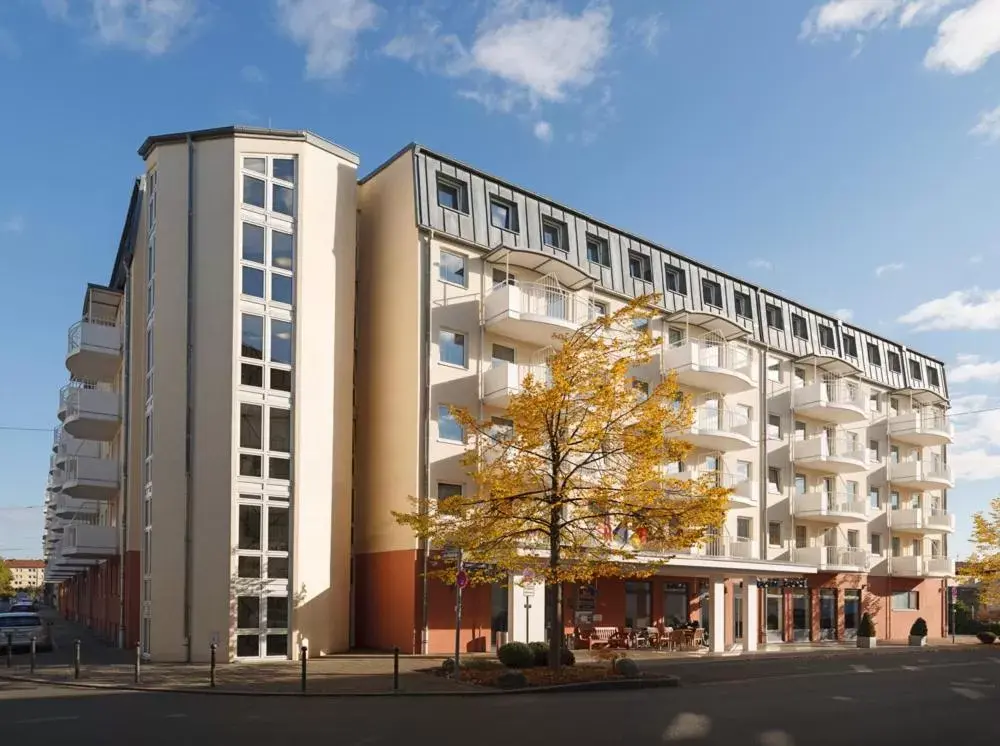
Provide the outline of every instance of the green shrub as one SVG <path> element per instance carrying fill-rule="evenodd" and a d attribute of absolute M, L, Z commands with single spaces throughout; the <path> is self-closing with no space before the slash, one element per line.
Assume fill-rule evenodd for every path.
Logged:
<path fill-rule="evenodd" d="M 534 665 L 537 667 L 547 667 L 549 664 L 549 657 L 550 649 L 548 644 L 543 642 L 533 642 L 527 646 L 531 649 L 534 656 Z M 573 651 L 563 645 L 560 650 L 561 666 L 571 666 L 575 665 L 575 655 Z"/>
<path fill-rule="evenodd" d="M 860 622 L 857 635 L 860 637 L 875 637 L 876 635 L 875 625 L 869 613 L 864 613 Z"/>
<path fill-rule="evenodd" d="M 507 667 L 520 669 L 525 668 L 532 668 L 535 664 L 535 654 L 529 645 L 519 642 L 510 642 L 503 645 L 498 649 L 497 654 L 498 659 Z"/>
<path fill-rule="evenodd" d="M 921 617 L 916 620 L 911 627 L 909 635 L 915 637 L 924 637 L 928 636 L 928 627 L 926 621 Z"/>
<path fill-rule="evenodd" d="M 987 631 L 978 633 L 977 637 L 979 641 L 985 644 L 992 644 L 996 641 L 997 637 L 995 633 Z"/>

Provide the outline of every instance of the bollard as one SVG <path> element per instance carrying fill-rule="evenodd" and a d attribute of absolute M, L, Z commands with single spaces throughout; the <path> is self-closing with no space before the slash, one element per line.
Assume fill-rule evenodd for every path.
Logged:
<path fill-rule="evenodd" d="M 301 660 L 301 692 L 306 692 L 307 686 L 307 664 L 308 648 L 307 644 L 303 643 L 300 650 Z"/>
<path fill-rule="evenodd" d="M 12 668 L 12 633 L 8 632 L 6 635 L 7 644 L 6 647 L 6 664 L 7 668 Z"/>
<path fill-rule="evenodd" d="M 217 643 L 212 642 L 210 648 L 210 688 L 216 688 L 216 665 Z"/>
<path fill-rule="evenodd" d="M 74 658 L 73 662 L 74 672 L 74 679 L 77 680 L 80 678 L 81 646 L 81 641 L 78 637 L 74 642 Z"/>
<path fill-rule="evenodd" d="M 399 691 L 399 648 L 394 646 L 393 653 L 393 691 Z"/>
<path fill-rule="evenodd" d="M 35 673 L 36 663 L 36 637 L 32 636 L 30 640 L 30 671 L 33 675 Z"/>
<path fill-rule="evenodd" d="M 141 642 L 137 642 L 135 646 L 136 658 L 135 656 L 134 675 L 134 683 L 138 685 L 141 681 Z"/>

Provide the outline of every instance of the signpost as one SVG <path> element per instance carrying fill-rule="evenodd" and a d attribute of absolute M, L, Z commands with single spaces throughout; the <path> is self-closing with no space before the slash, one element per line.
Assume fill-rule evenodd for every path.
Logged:
<path fill-rule="evenodd" d="M 455 624 L 455 644 L 454 667 L 454 677 L 457 681 L 460 677 L 460 658 L 461 636 L 462 604 L 462 591 L 468 584 L 469 580 L 468 575 L 463 567 L 462 554 L 460 549 L 456 554 L 456 560 L 457 570 L 455 588 L 456 597 L 455 610 L 456 615 Z"/>
<path fill-rule="evenodd" d="M 950 622 L 952 637 L 952 643 L 955 644 L 956 630 L 956 606 L 958 598 L 958 586 L 954 584 L 951 588 L 951 595 Z"/>
<path fill-rule="evenodd" d="M 530 644 L 530 611 L 532 607 L 531 600 L 535 593 L 535 577 L 533 571 L 529 568 L 524 571 L 522 578 L 523 595 L 525 600 L 524 604 L 525 614 L 525 642 Z"/>

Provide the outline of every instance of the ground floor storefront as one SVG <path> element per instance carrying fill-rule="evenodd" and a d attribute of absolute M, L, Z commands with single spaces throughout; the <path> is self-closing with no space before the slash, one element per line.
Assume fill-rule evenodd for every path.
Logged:
<path fill-rule="evenodd" d="M 86 626 L 99 637 L 115 644 L 121 641 L 128 646 L 135 646 L 140 634 L 140 603 L 139 552 L 129 552 L 125 555 L 123 568 L 121 558 L 115 558 L 81 567 L 75 575 L 59 584 L 55 597 L 56 604 L 60 612 L 66 619 Z"/>

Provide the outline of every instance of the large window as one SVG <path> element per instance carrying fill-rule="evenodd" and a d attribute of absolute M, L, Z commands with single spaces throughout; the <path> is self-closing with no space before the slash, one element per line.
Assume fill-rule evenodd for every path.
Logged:
<path fill-rule="evenodd" d="M 294 238 L 287 227 L 275 228 L 244 221 L 242 225 L 241 244 L 241 294 L 244 298 L 258 301 L 265 304 L 275 304 L 286 307 L 293 304 Z"/>
<path fill-rule="evenodd" d="M 291 217 L 295 214 L 295 159 L 287 156 L 252 156 L 243 158 L 242 183 L 242 202 L 244 206 Z"/>
<path fill-rule="evenodd" d="M 465 439 L 464 429 L 455 417 L 449 405 L 441 404 L 438 408 L 438 431 L 439 439 L 451 442 L 464 443 Z"/>
<path fill-rule="evenodd" d="M 268 319 L 257 314 L 243 313 L 241 320 L 240 385 L 255 388 L 264 388 L 287 395 L 292 389 L 292 336 L 293 328 L 291 322 L 278 319 Z M 265 339 L 270 343 L 265 351 Z"/>
<path fill-rule="evenodd" d="M 919 610 L 919 591 L 897 591 L 892 593 L 892 610 Z"/>

